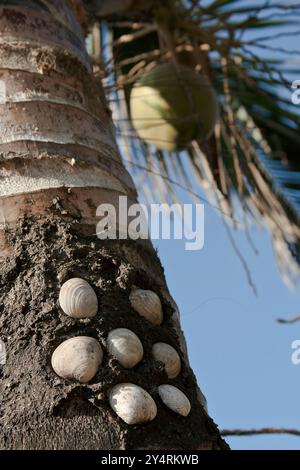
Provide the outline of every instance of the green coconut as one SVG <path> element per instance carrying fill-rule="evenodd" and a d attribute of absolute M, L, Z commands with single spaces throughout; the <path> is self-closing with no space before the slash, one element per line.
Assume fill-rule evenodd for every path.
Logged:
<path fill-rule="evenodd" d="M 172 151 L 185 149 L 192 140 L 196 139 L 202 141 L 208 139 L 212 134 L 218 115 L 218 106 L 216 94 L 206 78 L 187 66 L 181 65 L 177 68 L 174 64 L 166 63 L 157 66 L 145 74 L 133 87 L 130 98 L 130 106 L 132 123 L 139 137 L 148 144 L 153 144 L 158 149 Z"/>

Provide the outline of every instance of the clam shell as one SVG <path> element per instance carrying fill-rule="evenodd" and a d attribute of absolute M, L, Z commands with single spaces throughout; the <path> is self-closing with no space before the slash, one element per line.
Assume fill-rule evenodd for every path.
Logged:
<path fill-rule="evenodd" d="M 155 360 L 163 363 L 168 377 L 171 379 L 177 377 L 180 372 L 181 368 L 181 362 L 180 357 L 176 350 L 167 343 L 159 342 L 153 345 L 152 350 L 152 354 Z"/>
<path fill-rule="evenodd" d="M 5 343 L 0 338 L 0 366 L 1 366 L 6 364 L 7 356 Z"/>
<path fill-rule="evenodd" d="M 136 424 L 145 423 L 151 421 L 156 417 L 157 409 L 155 402 L 148 392 L 137 385 L 130 383 L 121 383 L 112 388 L 109 393 L 109 402 L 111 407 L 120 418 L 127 424 Z"/>
<path fill-rule="evenodd" d="M 136 364 L 142 360 L 143 356 L 143 348 L 142 344 L 140 340 L 136 334 L 130 330 L 125 328 L 117 328 L 119 329 L 112 330 L 109 334 L 107 340 L 108 349 L 111 355 L 113 355 L 123 367 L 128 368 L 133 368 Z"/>
<path fill-rule="evenodd" d="M 52 355 L 51 363 L 54 370 L 61 378 L 78 381 L 82 383 L 87 383 L 94 377 L 97 372 L 102 361 L 103 355 L 101 347 L 98 341 L 92 337 L 84 336 L 78 336 L 69 339 L 60 344 L 55 350 Z"/>
<path fill-rule="evenodd" d="M 162 307 L 160 299 L 157 294 L 150 290 L 133 289 L 130 295 L 130 301 L 132 306 L 134 310 L 150 322 L 155 325 L 160 325 L 163 320 L 163 316 Z"/>
<path fill-rule="evenodd" d="M 87 281 L 79 278 L 72 278 L 65 282 L 61 288 L 59 296 L 59 302 L 61 307 L 65 314 L 73 318 L 87 318 L 94 317 L 98 310 L 98 302 L 97 297 L 94 291 Z"/>
<path fill-rule="evenodd" d="M 173 411 L 185 417 L 189 414 L 191 409 L 191 405 L 189 400 L 183 392 L 177 388 L 173 386 L 168 384 L 158 386 L 158 392 L 161 399 L 165 405 Z"/>

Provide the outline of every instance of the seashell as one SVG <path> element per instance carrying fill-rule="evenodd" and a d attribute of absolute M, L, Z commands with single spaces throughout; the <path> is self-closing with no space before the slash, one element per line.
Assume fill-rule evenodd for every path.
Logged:
<path fill-rule="evenodd" d="M 98 302 L 97 297 L 94 291 L 87 281 L 79 278 L 72 278 L 67 281 L 62 285 L 59 296 L 59 302 L 61 307 L 65 314 L 73 318 L 90 318 L 95 316 L 97 312 L 98 308 Z"/>
<path fill-rule="evenodd" d="M 143 356 L 143 348 L 142 344 L 140 340 L 136 334 L 130 330 L 125 328 L 119 328 L 114 330 L 109 333 L 107 341 L 108 347 L 109 352 L 114 356 L 123 367 L 128 368 L 133 368 L 136 364 L 142 360 Z"/>
<path fill-rule="evenodd" d="M 152 291 L 139 289 L 138 288 L 132 290 L 129 298 L 132 306 L 135 311 L 145 318 L 150 322 L 155 325 L 160 325 L 163 320 L 163 316 L 162 307 L 160 299 L 157 294 Z"/>
<path fill-rule="evenodd" d="M 6 347 L 4 341 L 0 339 L 0 366 L 5 365 L 6 363 L 7 358 Z"/>
<path fill-rule="evenodd" d="M 139 386 L 131 383 L 121 383 L 112 388 L 109 393 L 109 402 L 111 407 L 120 418 L 128 424 L 138 424 L 151 421 L 156 417 L 157 409 L 155 402 L 148 392 Z"/>
<path fill-rule="evenodd" d="M 191 409 L 191 405 L 189 400 L 184 393 L 177 388 L 173 386 L 168 384 L 158 386 L 158 392 L 161 399 L 165 405 L 173 411 L 185 417 L 189 414 Z"/>
<path fill-rule="evenodd" d="M 95 376 L 102 361 L 103 355 L 101 347 L 98 341 L 92 337 L 84 336 L 78 336 L 69 339 L 60 344 L 55 350 L 52 355 L 51 363 L 54 370 L 61 378 L 72 380 L 76 380 L 82 383 L 87 383 Z"/>
<path fill-rule="evenodd" d="M 164 364 L 167 375 L 170 379 L 177 377 L 180 372 L 181 368 L 181 362 L 180 357 L 176 350 L 167 343 L 159 342 L 153 345 L 152 350 L 152 354 L 155 360 L 163 363 Z"/>

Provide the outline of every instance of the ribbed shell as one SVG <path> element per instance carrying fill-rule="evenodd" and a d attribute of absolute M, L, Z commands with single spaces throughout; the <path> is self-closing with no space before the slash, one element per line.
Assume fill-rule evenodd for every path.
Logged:
<path fill-rule="evenodd" d="M 185 417 L 190 413 L 191 407 L 189 400 L 183 392 L 177 388 L 173 386 L 168 384 L 158 386 L 158 392 L 161 399 L 165 405 L 173 411 Z"/>
<path fill-rule="evenodd" d="M 5 365 L 6 363 L 7 356 L 5 344 L 0 338 L 0 365 Z"/>
<path fill-rule="evenodd" d="M 60 344 L 53 353 L 51 363 L 54 370 L 61 378 L 78 381 L 82 383 L 87 383 L 95 376 L 102 362 L 103 355 L 101 347 L 98 341 L 92 337 L 84 336 L 78 336 L 69 339 Z"/>
<path fill-rule="evenodd" d="M 114 356 L 123 367 L 128 368 L 133 368 L 136 364 L 142 360 L 143 356 L 143 348 L 142 344 L 140 340 L 136 334 L 130 330 L 125 328 L 119 328 L 110 332 L 108 336 L 107 343 L 110 354 Z"/>
<path fill-rule="evenodd" d="M 155 360 L 163 363 L 165 367 L 165 371 L 170 379 L 177 377 L 180 372 L 181 368 L 181 362 L 180 357 L 176 350 L 170 345 L 162 342 L 158 342 L 153 345 L 152 350 L 152 354 Z"/>
<path fill-rule="evenodd" d="M 160 299 L 157 294 L 150 290 L 133 289 L 130 295 L 130 301 L 132 306 L 134 310 L 150 322 L 155 325 L 160 325 L 163 320 L 163 314 L 162 307 Z"/>
<path fill-rule="evenodd" d="M 109 393 L 109 402 L 111 407 L 120 418 L 129 425 L 145 423 L 151 421 L 156 417 L 157 411 L 156 405 L 153 399 L 147 391 L 137 385 L 130 383 L 121 383 L 112 388 Z"/>
<path fill-rule="evenodd" d="M 98 302 L 96 294 L 88 282 L 83 279 L 77 278 L 72 278 L 65 282 L 61 288 L 59 296 L 59 302 L 61 307 L 65 314 L 73 318 L 90 318 L 96 316 L 98 309 Z"/>

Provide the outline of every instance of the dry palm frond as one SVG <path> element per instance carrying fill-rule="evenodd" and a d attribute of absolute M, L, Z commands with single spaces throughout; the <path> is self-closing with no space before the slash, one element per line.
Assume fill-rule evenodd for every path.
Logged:
<path fill-rule="evenodd" d="M 277 1 L 256 2 L 246 6 L 242 0 L 213 0 L 209 3 L 195 0 L 176 0 L 152 12 L 152 17 L 131 19 L 128 15 L 102 25 L 102 60 L 107 66 L 107 93 L 113 107 L 118 139 L 122 155 L 141 190 L 148 199 L 150 194 L 163 201 L 175 201 L 182 188 L 186 188 L 191 197 L 199 200 L 204 192 L 205 198 L 236 226 L 247 225 L 252 222 L 267 226 L 271 234 L 279 265 L 285 280 L 293 281 L 300 275 L 300 222 L 298 213 L 300 197 L 300 161 L 298 157 L 300 150 L 300 109 L 293 105 L 290 98 L 292 77 L 300 79 L 300 68 L 288 64 L 296 51 L 286 51 L 277 39 L 299 32 L 300 6 L 297 2 Z M 159 63 L 173 60 L 187 64 L 208 77 L 217 92 L 221 115 L 213 137 L 208 142 L 193 142 L 185 152 L 171 153 L 159 151 L 139 140 L 130 123 L 129 95 L 133 83 L 147 71 Z M 242 222 L 237 223 L 237 214 L 243 213 Z M 297 24 L 298 32 L 290 28 Z M 269 29 L 273 34 L 264 34 Z"/>

